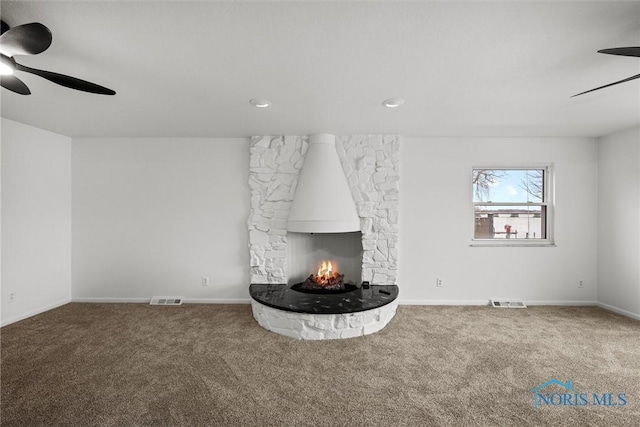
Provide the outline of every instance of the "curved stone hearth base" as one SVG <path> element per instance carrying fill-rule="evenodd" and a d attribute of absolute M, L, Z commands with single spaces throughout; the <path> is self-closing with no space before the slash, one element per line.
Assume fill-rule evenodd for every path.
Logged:
<path fill-rule="evenodd" d="M 395 315 L 398 304 L 396 300 L 380 307 L 358 312 L 334 314 L 323 314 L 301 313 L 276 309 L 252 300 L 252 309 L 254 318 L 262 327 L 273 332 L 298 339 L 311 340 L 318 340 L 350 338 L 374 333 L 384 328 Z"/>

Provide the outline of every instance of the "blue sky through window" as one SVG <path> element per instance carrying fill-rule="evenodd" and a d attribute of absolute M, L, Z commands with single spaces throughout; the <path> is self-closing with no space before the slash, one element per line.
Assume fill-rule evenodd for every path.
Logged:
<path fill-rule="evenodd" d="M 490 178 L 484 178 L 481 173 L 478 182 L 473 184 L 474 196 L 474 202 L 513 203 L 519 203 L 542 202 L 543 175 L 543 170 L 521 170 L 491 169 L 492 173 Z M 484 171 L 481 169 L 474 169 L 474 180 L 478 175 L 479 171 Z"/>

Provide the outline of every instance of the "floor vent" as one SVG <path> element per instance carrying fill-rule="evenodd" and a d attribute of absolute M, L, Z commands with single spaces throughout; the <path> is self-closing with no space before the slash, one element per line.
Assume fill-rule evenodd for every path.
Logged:
<path fill-rule="evenodd" d="M 169 306 L 182 305 L 182 301 L 183 301 L 182 297 L 160 297 L 154 296 L 151 300 L 150 305 L 158 305 Z"/>
<path fill-rule="evenodd" d="M 490 300 L 491 306 L 497 308 L 527 308 L 527 306 L 521 301 L 492 300 L 494 299 Z"/>

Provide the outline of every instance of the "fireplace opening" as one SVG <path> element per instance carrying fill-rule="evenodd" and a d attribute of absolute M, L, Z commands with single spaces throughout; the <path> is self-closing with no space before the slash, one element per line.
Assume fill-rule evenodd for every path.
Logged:
<path fill-rule="evenodd" d="M 314 292 L 314 287 L 320 293 L 337 293 L 346 292 L 357 288 L 354 284 L 359 284 L 362 279 L 362 236 L 361 232 L 347 233 L 319 233 L 315 234 L 288 232 L 287 236 L 288 242 L 287 247 L 288 285 L 293 289 Z M 306 282 L 307 286 L 301 286 Z M 321 286 L 313 286 L 314 283 Z"/>
<path fill-rule="evenodd" d="M 338 271 L 337 261 L 327 261 L 323 260 L 315 274 L 311 274 L 302 282 L 294 284 L 291 289 L 299 292 L 321 294 L 330 294 L 350 292 L 357 289 L 356 285 L 344 281 L 345 276 Z"/>

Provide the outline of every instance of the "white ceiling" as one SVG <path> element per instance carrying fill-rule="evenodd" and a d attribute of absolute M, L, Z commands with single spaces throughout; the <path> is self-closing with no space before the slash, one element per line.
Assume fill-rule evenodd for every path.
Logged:
<path fill-rule="evenodd" d="M 30 87 L 33 95 L 23 96 L 1 89 L 1 116 L 68 136 L 117 137 L 224 137 L 269 134 L 305 134 L 323 132 L 338 134 L 397 134 L 410 136 L 599 136 L 640 124 L 640 79 L 572 99 L 573 94 L 640 73 L 640 59 L 598 54 L 597 49 L 640 45 L 640 2 L 554 2 L 421 1 L 341 2 L 94 1 L 1 1 L 1 16 L 11 26 L 32 22 L 43 22 L 53 33 L 53 45 L 41 55 L 15 57 L 22 64 L 86 79 L 117 91 L 113 98 L 69 90 L 27 73 L 16 74 Z M 247 103 L 252 96 L 271 99 L 273 107 L 258 110 Z M 382 99 L 404 97 L 406 104 L 393 110 L 381 106 Z"/>

